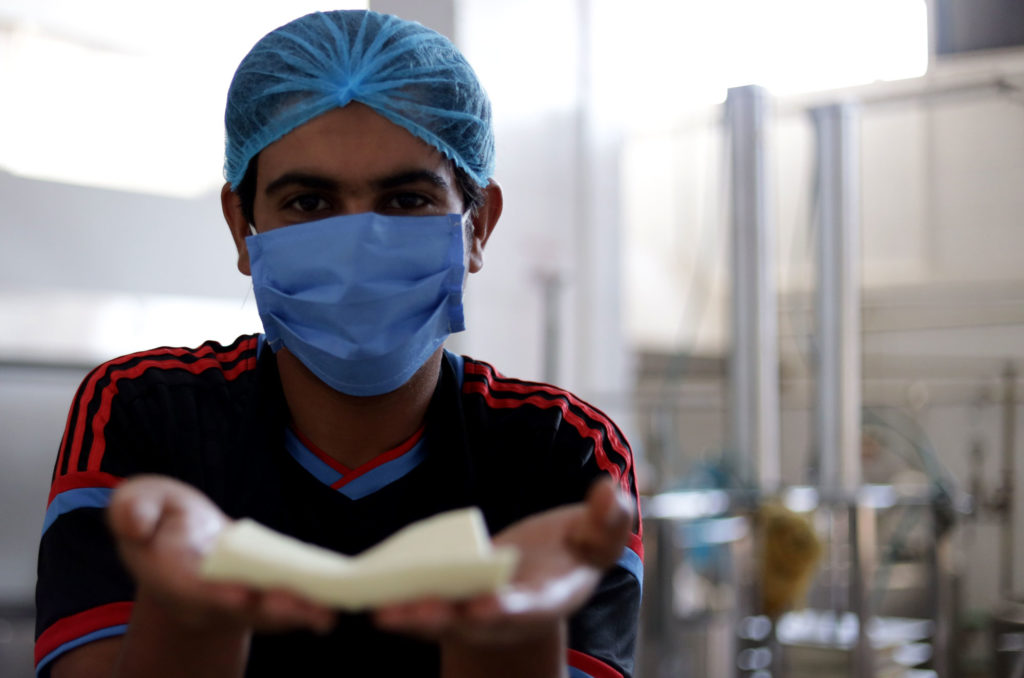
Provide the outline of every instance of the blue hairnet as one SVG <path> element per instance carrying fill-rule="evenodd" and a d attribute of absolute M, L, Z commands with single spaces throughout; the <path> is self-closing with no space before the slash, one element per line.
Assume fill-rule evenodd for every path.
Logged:
<path fill-rule="evenodd" d="M 490 103 L 468 62 L 447 38 L 419 24 L 362 9 L 308 14 L 265 35 L 240 63 L 229 89 L 225 118 L 226 130 L 225 177 L 236 190 L 252 158 L 268 145 L 314 117 L 357 100 L 441 151 L 481 186 L 486 185 L 494 170 L 494 147 Z"/>

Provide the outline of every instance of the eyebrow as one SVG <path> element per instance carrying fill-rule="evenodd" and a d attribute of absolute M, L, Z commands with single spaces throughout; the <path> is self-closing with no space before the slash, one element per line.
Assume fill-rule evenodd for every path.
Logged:
<path fill-rule="evenodd" d="M 337 192 L 341 185 L 338 181 L 323 175 L 303 172 L 287 172 L 268 184 L 264 191 L 264 195 L 270 195 L 289 186 L 298 186 L 310 189 Z M 414 169 L 371 180 L 370 184 L 376 189 L 385 190 L 420 182 L 425 182 L 445 191 L 449 188 L 448 182 L 438 173 L 424 169 Z"/>
<path fill-rule="evenodd" d="M 268 184 L 263 193 L 268 196 L 289 186 L 298 186 L 315 190 L 336 191 L 339 186 L 338 182 L 321 175 L 299 172 L 287 172 Z"/>
<path fill-rule="evenodd" d="M 418 169 L 402 172 L 375 180 L 371 182 L 375 187 L 382 189 L 389 189 L 420 182 L 427 182 L 441 189 L 448 189 L 448 183 L 442 176 L 433 171 L 422 169 Z"/>

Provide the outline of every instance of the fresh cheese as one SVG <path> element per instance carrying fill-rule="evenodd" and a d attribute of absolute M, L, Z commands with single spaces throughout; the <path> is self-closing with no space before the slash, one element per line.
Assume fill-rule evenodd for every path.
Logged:
<path fill-rule="evenodd" d="M 240 583 L 259 589 L 286 589 L 321 604 L 352 611 L 361 610 L 428 597 L 456 600 L 498 590 L 510 580 L 518 555 L 513 548 L 492 548 L 480 511 L 474 507 L 439 514 L 408 526 L 358 556 L 350 557 L 287 536 L 247 519 L 237 521 L 223 531 L 201 564 L 201 575 L 207 579 Z"/>

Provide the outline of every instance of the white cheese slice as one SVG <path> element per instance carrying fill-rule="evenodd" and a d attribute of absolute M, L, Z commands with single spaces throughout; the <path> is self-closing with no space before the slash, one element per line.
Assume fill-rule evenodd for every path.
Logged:
<path fill-rule="evenodd" d="M 408 526 L 358 556 L 350 557 L 287 536 L 247 519 L 237 521 L 223 531 L 201 564 L 201 575 L 208 579 L 241 583 L 259 589 L 285 589 L 322 604 L 352 611 L 429 597 L 457 600 L 497 590 L 509 581 L 518 557 L 513 548 L 492 548 L 479 509 L 469 508 L 439 514 Z"/>

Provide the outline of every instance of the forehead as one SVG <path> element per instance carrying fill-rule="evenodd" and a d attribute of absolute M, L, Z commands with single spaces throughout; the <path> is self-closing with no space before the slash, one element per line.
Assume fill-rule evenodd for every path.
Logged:
<path fill-rule="evenodd" d="M 287 172 L 298 171 L 320 173 L 345 182 L 366 181 L 398 171 L 429 169 L 451 177 L 451 163 L 437 149 L 416 137 L 404 128 L 388 120 L 363 104 L 353 102 L 342 108 L 333 109 L 301 125 L 263 149 L 258 156 L 258 179 L 260 183 L 273 181 L 274 177 Z"/>

